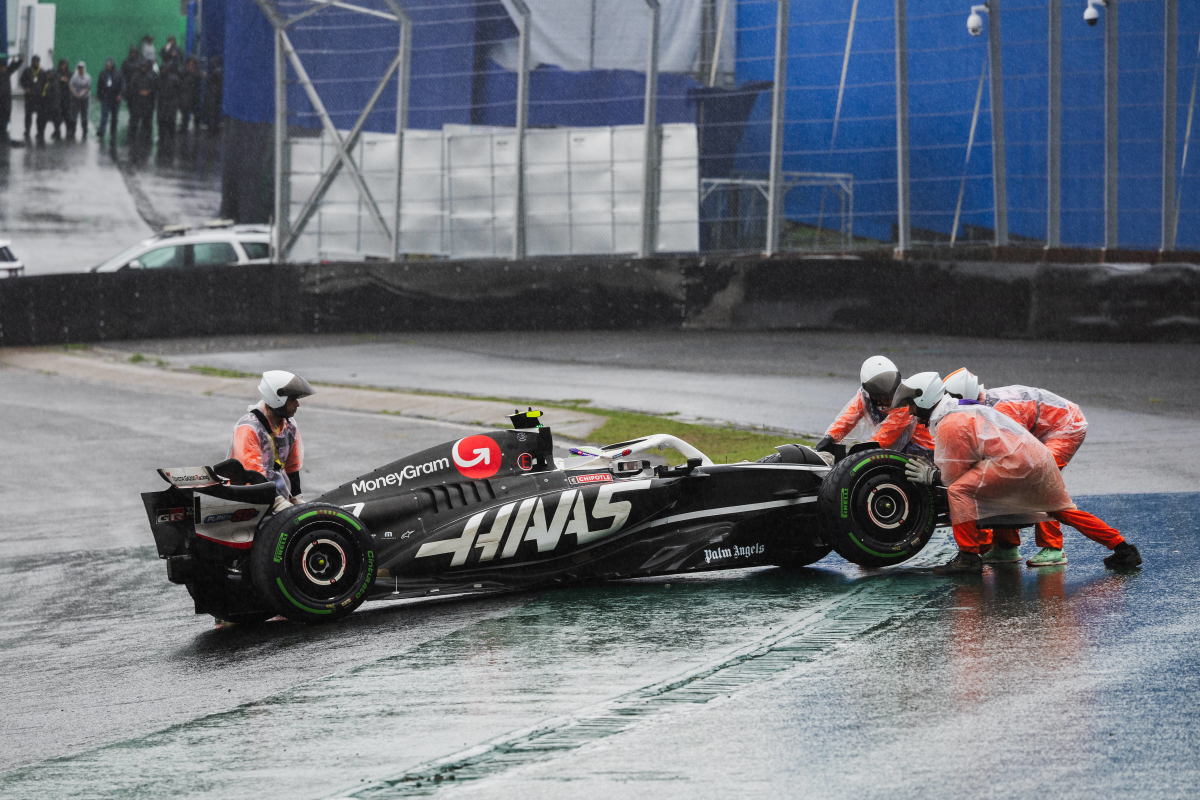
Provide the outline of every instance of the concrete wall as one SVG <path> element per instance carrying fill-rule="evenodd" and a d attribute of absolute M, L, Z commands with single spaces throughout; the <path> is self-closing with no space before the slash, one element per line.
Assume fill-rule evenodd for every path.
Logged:
<path fill-rule="evenodd" d="M 999 337 L 1127 341 L 1200 341 L 1200 265 L 1082 265 L 871 261 L 834 259 L 684 258 L 631 259 L 583 257 L 516 262 L 490 261 L 272 265 L 96 274 L 53 275 L 0 281 L 0 346 L 252 333 L 651 328 L 805 329 L 932 332 Z"/>

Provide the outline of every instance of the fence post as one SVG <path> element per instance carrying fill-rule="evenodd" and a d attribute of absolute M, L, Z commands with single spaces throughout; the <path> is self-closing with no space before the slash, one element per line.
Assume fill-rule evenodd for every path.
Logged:
<path fill-rule="evenodd" d="M 904 258 L 911 247 L 911 219 L 910 215 L 908 101 L 906 0 L 895 0 L 896 99 L 898 210 L 898 231 L 895 257 Z"/>
<path fill-rule="evenodd" d="M 1002 59 L 1000 29 L 999 0 L 988 0 L 988 38 L 992 144 L 994 222 L 994 240 L 996 247 L 1008 245 L 1006 175 L 1003 87 L 1002 78 Z"/>
<path fill-rule="evenodd" d="M 1047 171 L 1048 177 L 1046 239 L 1048 248 L 1059 248 L 1061 241 L 1060 223 L 1061 215 L 1061 47 L 1061 20 L 1062 8 L 1058 0 L 1049 0 L 1048 5 L 1049 12 L 1048 129 Z"/>
<path fill-rule="evenodd" d="M 288 254 L 284 249 L 290 234 L 288 220 L 290 204 L 287 194 L 287 165 L 285 161 L 287 129 L 287 107 L 286 60 L 283 38 L 283 30 L 279 27 L 278 20 L 272 16 L 274 35 L 275 106 L 275 131 L 274 154 L 275 164 L 274 187 L 274 230 L 272 240 L 272 261 L 279 263 L 285 262 Z"/>
<path fill-rule="evenodd" d="M 658 0 L 645 0 L 650 13 L 649 39 L 644 112 L 644 146 L 641 239 L 638 256 L 645 258 L 653 255 L 657 248 L 657 213 L 659 158 L 659 137 L 656 117 L 659 50 L 658 43 L 660 8 Z"/>
<path fill-rule="evenodd" d="M 1162 236 L 1161 249 L 1165 251 L 1174 250 L 1176 234 L 1175 225 L 1176 132 L 1178 11 L 1178 0 L 1164 0 L 1164 57 L 1162 191 Z"/>
<path fill-rule="evenodd" d="M 777 22 L 773 87 L 768 202 L 766 225 L 765 255 L 772 256 L 779 252 L 782 209 L 782 179 L 784 124 L 786 100 L 787 60 L 789 24 L 789 0 L 777 0 Z"/>
<path fill-rule="evenodd" d="M 1105 170 L 1104 207 L 1105 225 L 1105 249 L 1117 249 L 1119 236 L 1118 189 L 1119 166 L 1118 157 L 1119 129 L 1118 84 L 1118 0 L 1107 0 L 1104 23 L 1105 31 L 1104 59 L 1105 63 L 1105 130 L 1104 162 Z"/>
<path fill-rule="evenodd" d="M 397 108 L 396 112 L 397 150 L 397 162 L 393 235 L 393 261 L 399 261 L 401 252 L 401 243 L 403 164 L 404 138 L 407 126 L 412 33 L 412 22 L 410 17 L 397 5 L 392 7 L 401 23 L 399 46 L 401 55 L 397 72 Z"/>
<path fill-rule="evenodd" d="M 531 22 L 531 13 L 524 0 L 512 0 L 521 17 L 518 46 L 518 80 L 515 115 L 516 159 L 515 168 L 516 172 L 513 245 L 512 259 L 516 260 L 526 258 L 525 192 L 525 133 L 527 125 L 529 92 L 529 37 Z"/>

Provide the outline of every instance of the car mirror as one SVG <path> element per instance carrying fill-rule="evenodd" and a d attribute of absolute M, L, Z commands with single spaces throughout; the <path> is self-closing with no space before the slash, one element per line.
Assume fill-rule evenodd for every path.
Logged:
<path fill-rule="evenodd" d="M 125 268 L 132 269 L 141 269 L 142 265 L 141 260 L 135 259 L 127 264 Z"/>

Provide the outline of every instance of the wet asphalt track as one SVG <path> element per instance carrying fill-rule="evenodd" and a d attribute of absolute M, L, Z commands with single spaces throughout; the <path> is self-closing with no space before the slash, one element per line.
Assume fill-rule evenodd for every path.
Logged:
<path fill-rule="evenodd" d="M 135 492 L 156 487 L 155 465 L 212 460 L 244 405 L 226 398 L 148 394 L 7 369 L 0 372 L 0 412 L 7 421 L 0 481 L 6 520 L 0 528 L 1 690 L 6 701 L 0 764 L 0 797 L 163 797 L 393 797 L 434 794 L 497 797 L 766 797 L 1191 796 L 1200 766 L 1197 545 L 1197 493 L 1117 495 L 1081 498 L 1143 548 L 1148 568 L 1125 576 L 1103 570 L 1100 549 L 1068 531 L 1068 567 L 1038 572 L 1018 566 L 988 570 L 982 580 L 943 581 L 914 566 L 867 574 L 832 556 L 811 569 L 737 571 L 455 602 L 372 604 L 334 628 L 310 628 L 279 622 L 259 629 L 210 630 L 155 557 Z M 349 472 L 454 436 L 448 428 L 391 417 L 308 411 L 302 417 L 310 458 L 305 491 L 333 486 Z M 944 539 L 922 553 L 925 564 L 942 560 Z"/>

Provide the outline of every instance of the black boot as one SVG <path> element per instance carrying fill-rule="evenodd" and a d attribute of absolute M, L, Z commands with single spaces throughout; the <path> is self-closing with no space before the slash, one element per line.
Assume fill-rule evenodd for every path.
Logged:
<path fill-rule="evenodd" d="M 1102 560 L 1106 568 L 1117 569 L 1139 567 L 1142 563 L 1142 559 L 1136 546 L 1132 545 L 1127 542 L 1123 542 L 1114 548 L 1113 553 Z"/>
<path fill-rule="evenodd" d="M 958 575 L 981 575 L 983 568 L 983 561 L 980 555 L 960 550 L 953 559 L 945 564 L 933 568 L 932 573 L 939 575 L 949 576 Z"/>

